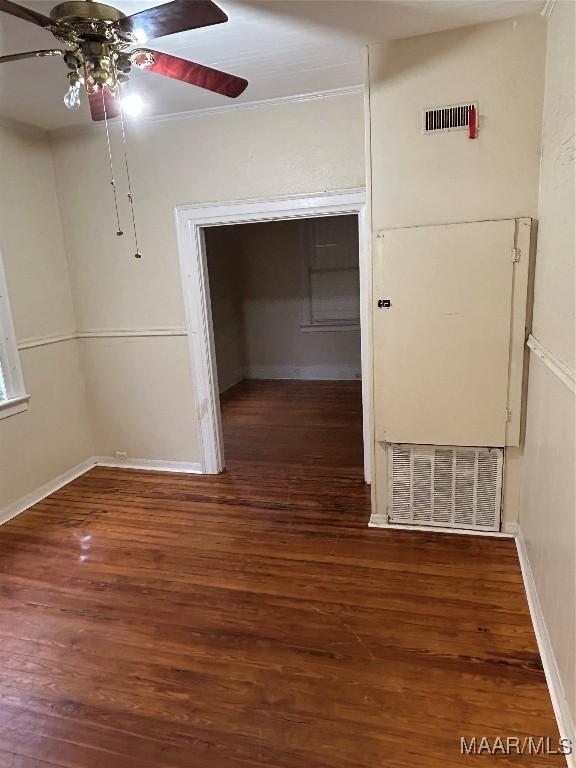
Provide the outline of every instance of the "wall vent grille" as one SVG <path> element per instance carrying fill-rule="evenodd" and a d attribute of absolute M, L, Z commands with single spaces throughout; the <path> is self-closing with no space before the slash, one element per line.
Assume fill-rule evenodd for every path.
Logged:
<path fill-rule="evenodd" d="M 496 448 L 429 446 L 402 444 L 389 444 L 388 451 L 389 520 L 393 523 L 483 530 L 499 530 L 502 482 L 503 450 Z"/>
<path fill-rule="evenodd" d="M 476 115 L 478 115 L 478 106 L 476 102 L 470 102 L 463 104 L 442 106 L 430 108 L 422 111 L 422 129 L 425 134 L 429 133 L 442 132 L 465 129 L 469 126 L 469 112 L 472 107 L 476 107 Z"/>

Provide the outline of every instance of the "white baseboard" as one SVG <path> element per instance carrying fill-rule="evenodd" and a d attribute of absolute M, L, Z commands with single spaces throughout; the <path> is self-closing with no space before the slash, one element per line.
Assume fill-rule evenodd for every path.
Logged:
<path fill-rule="evenodd" d="M 94 465 L 115 468 L 124 468 L 142 470 L 149 470 L 178 473 L 197 474 L 203 474 L 201 463 L 184 462 L 134 458 L 120 459 L 114 457 L 99 456 L 93 457 Z"/>
<path fill-rule="evenodd" d="M 514 533 L 506 530 L 500 531 L 452 528 L 445 528 L 438 526 L 428 526 L 390 523 L 385 516 L 373 514 L 369 520 L 368 527 L 393 530 L 414 531 L 434 533 L 451 534 L 470 535 L 499 538 L 514 538 Z"/>
<path fill-rule="evenodd" d="M 535 583 L 522 531 L 519 527 L 515 539 L 530 613 L 553 707 L 561 738 L 571 740 L 573 751 L 572 755 L 566 756 L 568 768 L 576 768 L 576 731 L 557 665 L 552 644 L 550 639 Z"/>
<path fill-rule="evenodd" d="M 361 380 L 361 370 L 358 368 L 353 368 L 341 366 L 325 365 L 318 365 L 298 367 L 292 366 L 278 365 L 280 366 L 249 366 L 244 369 L 244 377 L 250 379 L 327 380 Z"/>
<path fill-rule="evenodd" d="M 248 379 L 293 380 L 327 380 L 331 381 L 352 380 L 361 380 L 361 369 L 329 365 L 319 365 L 300 367 L 280 365 L 282 366 L 249 366 L 235 371 L 233 375 L 223 381 L 219 381 L 219 393 L 222 394 L 243 380 Z"/>
<path fill-rule="evenodd" d="M 503 532 L 515 537 L 518 533 L 519 527 L 517 522 L 502 522 L 502 532 Z"/>
<path fill-rule="evenodd" d="M 12 503 L 0 511 L 0 526 L 14 517 L 41 501 L 73 480 L 82 475 L 94 467 L 99 466 L 180 473 L 197 474 L 203 474 L 201 463 L 179 462 L 145 459 L 117 459 L 112 457 L 94 456 L 80 463 L 32 492 Z"/>
<path fill-rule="evenodd" d="M 32 492 L 20 498 L 0 511 L 0 525 L 6 522 L 61 488 L 84 473 L 95 466 L 96 462 L 95 458 L 91 457 L 68 470 L 40 487 Z"/>

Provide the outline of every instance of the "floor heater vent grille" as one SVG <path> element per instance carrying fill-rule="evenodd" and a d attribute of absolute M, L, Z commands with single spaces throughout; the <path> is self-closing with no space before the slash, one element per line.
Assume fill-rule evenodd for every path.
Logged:
<path fill-rule="evenodd" d="M 390 444 L 389 449 L 389 522 L 402 524 L 499 531 L 502 482 L 503 450 L 499 448 L 431 446 L 403 444 Z"/>

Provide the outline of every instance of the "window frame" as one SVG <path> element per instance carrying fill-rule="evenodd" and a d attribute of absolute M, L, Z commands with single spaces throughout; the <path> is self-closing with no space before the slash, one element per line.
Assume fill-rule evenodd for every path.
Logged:
<path fill-rule="evenodd" d="M 361 309 L 357 321 L 347 320 L 334 320 L 322 322 L 313 320 L 311 275 L 312 271 L 313 230 L 315 220 L 322 217 L 317 216 L 306 219 L 302 239 L 302 246 L 305 256 L 302 266 L 302 287 L 300 330 L 304 333 L 317 332 L 333 332 L 360 331 L 361 325 Z M 352 215 L 358 220 L 358 214 L 329 214 L 330 217 L 337 215 Z M 358 278 L 360 282 L 360 264 L 358 264 Z M 358 262 L 361 254 L 358 251 Z"/>
<path fill-rule="evenodd" d="M 30 395 L 26 393 L 21 364 L 15 332 L 2 255 L 0 250 L 0 364 L 6 391 L 7 398 L 0 401 L 0 419 L 8 417 L 27 410 L 29 406 Z"/>

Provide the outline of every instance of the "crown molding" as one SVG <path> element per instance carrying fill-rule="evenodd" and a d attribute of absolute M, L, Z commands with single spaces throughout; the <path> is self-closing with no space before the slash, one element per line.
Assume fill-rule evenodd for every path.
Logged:
<path fill-rule="evenodd" d="M 167 122 L 209 117 L 230 112 L 263 108 L 310 101 L 321 99 L 360 94 L 364 93 L 364 84 L 322 91 L 260 100 L 249 102 L 243 102 L 162 115 L 144 115 L 137 118 L 129 118 L 125 116 L 126 125 L 150 125 Z M 64 137 L 104 131 L 104 126 L 100 123 L 89 123 L 84 125 L 68 126 L 48 131 L 49 137 L 54 140 Z M 115 119 L 109 123 L 114 126 Z"/>
<path fill-rule="evenodd" d="M 547 18 L 550 18 L 557 0 L 546 0 L 540 12 L 540 15 Z"/>

